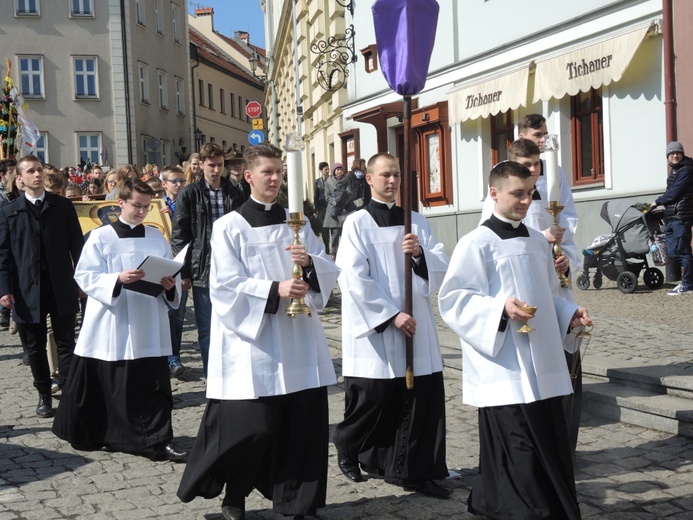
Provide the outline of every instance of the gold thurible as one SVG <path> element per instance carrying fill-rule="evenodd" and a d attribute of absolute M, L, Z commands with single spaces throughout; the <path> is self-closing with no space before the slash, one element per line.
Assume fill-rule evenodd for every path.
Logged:
<path fill-rule="evenodd" d="M 289 305 L 286 310 L 286 314 L 294 318 L 299 314 L 307 314 L 308 316 L 312 316 L 310 309 L 305 303 L 303 298 L 292 298 Z M 299 233 L 300 229 L 306 224 L 302 213 L 289 213 L 289 220 L 285 223 L 294 229 L 294 245 L 300 245 L 301 243 Z M 300 279 L 304 273 L 302 266 L 298 263 L 294 263 L 292 269 L 292 277 L 295 279 Z"/>
<path fill-rule="evenodd" d="M 550 201 L 546 211 L 552 215 L 554 226 L 558 227 L 558 215 L 565 207 L 561 206 L 559 201 Z M 564 273 L 557 271 L 557 274 L 562 288 L 570 287 L 571 283 L 569 278 Z M 553 252 L 554 258 L 557 258 L 563 254 L 561 245 L 557 243 L 553 245 Z"/>

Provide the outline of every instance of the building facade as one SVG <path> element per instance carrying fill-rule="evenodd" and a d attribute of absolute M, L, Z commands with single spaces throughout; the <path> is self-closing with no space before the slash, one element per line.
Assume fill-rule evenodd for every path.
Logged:
<path fill-rule="evenodd" d="M 207 142 L 216 142 L 228 151 L 233 150 L 241 152 L 249 145 L 249 134 L 254 130 L 265 132 L 265 122 L 262 116 L 252 119 L 246 112 L 246 107 L 250 101 L 264 102 L 265 52 L 263 48 L 251 44 L 248 33 L 237 31 L 232 39 L 216 31 L 214 27 L 214 12 L 212 8 L 198 8 L 193 15 L 189 15 L 191 61 L 190 72 L 192 84 L 193 123 L 196 148 Z"/>
<path fill-rule="evenodd" d="M 438 2 L 440 9 L 435 43 L 425 89 L 412 99 L 413 176 L 420 211 L 427 216 L 450 252 L 460 237 L 478 225 L 491 165 L 505 158 L 508 145 L 517 137 L 516 123 L 526 114 L 539 112 L 547 118 L 549 132 L 559 135 L 559 162 L 572 189 L 580 220 L 576 241 L 579 247 L 587 247 L 596 235 L 611 231 L 600 217 L 601 206 L 610 199 L 649 202 L 664 191 L 667 171 L 664 151 L 668 139 L 680 139 L 688 151 L 693 149 L 693 121 L 688 115 L 693 104 L 693 95 L 688 88 L 693 45 L 688 37 L 689 22 L 693 20 L 693 3 L 687 0 L 558 0 L 550 4 L 539 1 L 489 0 L 485 2 Z M 268 36 L 269 83 L 266 98 L 271 138 L 280 143 L 285 131 L 298 127 L 306 142 L 303 171 L 311 180 L 318 160 L 341 161 L 348 167 L 351 159 L 386 151 L 403 158 L 402 98 L 388 87 L 379 66 L 371 2 L 298 0 L 294 2 L 263 0 Z M 331 91 L 320 83 L 336 69 L 325 68 L 325 55 L 314 51 L 342 38 L 349 49 L 344 86 Z M 673 13 L 671 24 L 667 20 L 667 11 Z"/>
<path fill-rule="evenodd" d="M 307 198 L 313 199 L 312 187 L 318 164 L 323 161 L 330 162 L 343 161 L 342 131 L 344 122 L 342 108 L 348 101 L 348 90 L 340 87 L 347 80 L 342 71 L 334 69 L 330 62 L 328 43 L 342 40 L 349 33 L 345 15 L 345 7 L 336 1 L 322 2 L 310 0 L 298 0 L 294 3 L 277 0 L 262 0 L 261 5 L 265 13 L 268 68 L 267 87 L 265 98 L 268 122 L 268 140 L 282 149 L 286 134 L 297 132 L 302 136 L 305 146 L 302 163 Z"/>
<path fill-rule="evenodd" d="M 164 164 L 175 162 L 179 144 L 191 139 L 186 5 L 182 0 L 86 0 L 63 2 L 44 0 L 8 0 L 13 11 L 0 36 L 0 45 L 13 64 L 13 78 L 28 105 L 26 114 L 40 130 L 42 138 L 36 151 L 43 160 L 61 166 L 80 164 L 89 161 L 118 166 L 128 163 L 143 165 L 149 162 Z"/>

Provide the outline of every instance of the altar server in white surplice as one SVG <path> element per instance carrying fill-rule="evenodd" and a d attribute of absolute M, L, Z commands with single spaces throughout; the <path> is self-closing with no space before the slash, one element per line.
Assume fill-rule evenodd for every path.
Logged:
<path fill-rule="evenodd" d="M 88 297 L 85 314 L 76 347 L 72 366 L 54 422 L 53 430 L 56 435 L 72 443 L 76 449 L 92 450 L 107 447 L 113 450 L 137 453 L 156 459 L 183 460 L 187 454 L 176 450 L 171 443 L 172 436 L 171 415 L 173 404 L 167 361 L 171 351 L 167 304 L 178 307 L 180 296 L 180 277 L 165 276 L 161 280 L 157 295 L 144 294 L 137 289 L 146 273 L 137 267 L 149 256 L 171 258 L 171 247 L 159 230 L 142 224 L 151 206 L 152 187 L 138 180 L 127 181 L 120 191 L 118 203 L 121 210 L 119 220 L 90 232 L 75 272 L 75 280 Z"/>
<path fill-rule="evenodd" d="M 412 232 L 404 236 L 404 210 L 395 204 L 401 181 L 399 165 L 394 156 L 384 153 L 372 157 L 368 162 L 366 180 L 371 187 L 372 199 L 364 208 L 351 214 L 344 223 L 337 264 L 341 271 L 339 281 L 342 297 L 342 368 L 345 381 L 345 415 L 333 434 L 339 457 L 339 467 L 346 477 L 355 482 L 363 479 L 360 466 L 369 473 L 402 480 L 405 488 L 439 498 L 446 498 L 450 492 L 433 481 L 447 477 L 443 367 L 430 295 L 437 290 L 447 270 L 448 258 L 441 243 L 437 242 L 426 219 L 417 213 L 412 213 Z M 404 282 L 404 253 L 412 254 L 412 316 L 405 313 Z M 406 336 L 413 336 L 413 367 L 415 378 L 413 391 L 405 388 Z"/>
<path fill-rule="evenodd" d="M 580 517 L 575 488 L 572 460 L 562 408 L 562 397 L 573 392 L 563 352 L 563 341 L 570 328 L 592 325 L 587 311 L 558 295 L 559 282 L 554 269 L 550 246 L 542 234 L 521 224 L 534 193 L 534 182 L 528 168 L 515 162 L 505 161 L 493 167 L 489 178 L 490 192 L 496 208 L 489 219 L 458 242 L 439 294 L 440 317 L 460 336 L 463 353 L 463 401 L 479 408 L 480 472 L 474 479 L 468 503 L 470 512 L 496 519 L 525 518 L 556 518 L 575 519 Z M 524 304 L 538 307 L 534 317 L 520 308 Z M 527 333 L 518 332 L 525 319 L 535 331 Z"/>
<path fill-rule="evenodd" d="M 325 306 L 338 276 L 338 270 L 307 223 L 300 231 L 300 244 L 294 244 L 294 231 L 286 222 L 288 212 L 275 201 L 282 178 L 282 151 L 268 143 L 246 149 L 244 153 L 245 177 L 251 188 L 251 197 L 235 212 L 223 216 L 214 223 L 211 240 L 210 294 L 212 303 L 212 325 L 207 388 L 208 402 L 192 452 L 177 494 L 185 503 L 198 496 L 213 498 L 226 491 L 222 504 L 224 518 L 244 518 L 245 497 L 255 488 L 273 503 L 275 518 L 304 518 L 325 505 L 329 429 L 327 386 L 337 382 L 325 334 L 318 314 Z M 304 298 L 312 313 L 290 317 L 285 312 L 292 298 Z M 303 278 L 293 280 L 292 269 L 295 262 L 304 268 Z"/>
<path fill-rule="evenodd" d="M 554 259 L 554 268 L 571 279 L 583 263 L 574 240 L 578 220 L 570 186 L 559 167 L 559 184 L 562 209 L 558 216 L 559 226 L 553 226 L 553 217 L 545 210 L 548 206 L 547 177 L 543 174 L 545 162 L 539 159 L 548 130 L 545 118 L 539 114 L 531 114 L 524 117 L 517 126 L 522 137 L 511 144 L 508 149 L 508 159 L 527 166 L 535 183 L 535 189 L 532 202 L 523 221 L 526 226 L 541 232 L 550 244 L 560 243 L 563 254 Z M 575 336 L 570 334 L 566 339 L 566 361 L 571 373 L 573 392 L 564 402 L 564 411 L 569 430 L 571 449 L 574 454 L 577 446 L 582 406 L 582 372 L 580 351 L 574 352 Z M 489 195 L 484 202 L 480 224 L 486 221 L 494 211 L 494 201 Z M 570 301 L 574 301 L 572 286 L 559 288 L 559 294 Z"/>

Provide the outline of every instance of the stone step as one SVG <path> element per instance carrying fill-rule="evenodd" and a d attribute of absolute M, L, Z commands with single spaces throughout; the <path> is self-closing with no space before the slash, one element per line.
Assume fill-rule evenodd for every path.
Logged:
<path fill-rule="evenodd" d="M 624 384 L 602 377 L 583 374 L 583 409 L 598 416 L 672 434 L 693 438 L 693 402 L 689 399 L 661 392 L 655 392 L 636 385 Z"/>
<path fill-rule="evenodd" d="M 646 364 L 640 359 L 625 360 L 599 356 L 589 352 L 583 359 L 583 374 L 599 378 L 604 378 L 611 382 L 644 390 L 657 394 L 664 394 L 687 399 L 693 399 L 693 363 L 683 363 L 656 365 L 650 363 Z M 689 408 L 693 408 L 693 403 L 689 403 Z"/>

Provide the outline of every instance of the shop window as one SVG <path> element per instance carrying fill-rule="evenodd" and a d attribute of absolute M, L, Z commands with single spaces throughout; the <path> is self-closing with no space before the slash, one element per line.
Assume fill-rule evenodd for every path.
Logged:
<path fill-rule="evenodd" d="M 416 153 L 412 163 L 418 171 L 420 201 L 427 207 L 453 204 L 452 174 L 451 137 L 448 122 L 448 102 L 442 102 L 422 108 L 412 112 L 412 129 L 417 137 L 415 145 Z"/>
<path fill-rule="evenodd" d="M 573 185 L 582 185 L 604 182 L 604 147 L 603 124 L 602 89 L 592 89 L 585 93 L 580 92 L 575 96 L 571 96 L 571 136 L 573 165 Z"/>
<path fill-rule="evenodd" d="M 514 139 L 514 125 L 512 121 L 512 112 L 508 111 L 491 116 L 490 120 L 491 126 L 491 138 L 492 164 L 496 164 L 500 162 L 508 159 L 507 151 Z"/>

